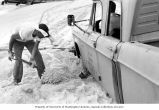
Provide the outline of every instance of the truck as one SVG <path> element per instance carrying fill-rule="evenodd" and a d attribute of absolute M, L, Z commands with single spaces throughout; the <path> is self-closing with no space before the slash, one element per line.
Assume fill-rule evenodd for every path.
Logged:
<path fill-rule="evenodd" d="M 1 2 L 1 6 L 2 5 L 9 3 L 12 3 L 17 5 L 22 4 L 29 4 L 30 5 L 39 3 L 43 3 L 47 1 L 48 0 L 43 1 L 45 0 L 4 0 Z"/>
<path fill-rule="evenodd" d="M 91 74 L 103 88 L 106 92 L 108 97 L 109 96 L 112 98 L 114 102 L 121 104 L 125 103 L 128 104 L 136 104 L 159 103 L 159 0 L 93 0 L 91 4 L 91 10 L 88 21 L 84 19 L 77 22 L 75 15 L 71 14 L 67 16 L 68 24 L 72 29 L 76 54 L 82 61 L 84 66 Z M 112 12 L 113 8 L 116 11 Z"/>

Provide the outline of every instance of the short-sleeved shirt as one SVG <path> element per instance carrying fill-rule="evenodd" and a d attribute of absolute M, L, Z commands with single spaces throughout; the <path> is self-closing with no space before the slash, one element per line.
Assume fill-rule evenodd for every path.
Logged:
<path fill-rule="evenodd" d="M 24 23 L 16 27 L 13 33 L 19 33 L 20 38 L 19 41 L 26 42 L 26 41 L 35 40 L 35 39 L 39 41 L 41 40 L 39 39 L 43 38 L 39 36 L 45 36 L 48 34 L 46 32 L 41 29 L 38 28 L 38 26 L 37 28 L 35 24 L 28 23 Z M 33 37 L 33 33 L 35 29 L 38 30 L 38 34 L 37 32 L 35 36 L 37 37 Z"/>

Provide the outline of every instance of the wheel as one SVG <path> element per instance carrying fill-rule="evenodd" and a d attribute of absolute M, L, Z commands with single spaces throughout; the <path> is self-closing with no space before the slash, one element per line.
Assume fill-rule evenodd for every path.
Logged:
<path fill-rule="evenodd" d="M 1 5 L 4 5 L 5 2 L 3 1 L 2 0 Z"/>
<path fill-rule="evenodd" d="M 85 62 L 82 62 L 83 70 L 79 75 L 80 78 L 83 79 L 87 79 L 91 74 L 86 67 L 84 63 Z M 82 60 L 82 59 L 81 58 L 81 60 Z"/>
<path fill-rule="evenodd" d="M 78 56 L 76 57 L 80 58 L 80 51 L 78 46 L 76 42 L 75 44 L 75 54 L 74 52 L 75 56 Z"/>

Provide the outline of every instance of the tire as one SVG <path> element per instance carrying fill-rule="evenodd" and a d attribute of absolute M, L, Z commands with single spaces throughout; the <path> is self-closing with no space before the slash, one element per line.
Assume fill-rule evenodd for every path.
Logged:
<path fill-rule="evenodd" d="M 80 78 L 83 79 L 87 79 L 91 74 L 88 70 L 83 60 L 82 62 L 83 70 L 79 75 Z M 82 60 L 82 59 L 81 58 L 81 60 Z"/>
<path fill-rule="evenodd" d="M 80 51 L 78 46 L 76 42 L 75 44 L 75 54 L 74 52 L 75 56 L 77 56 L 79 59 L 81 55 L 80 56 Z"/>
<path fill-rule="evenodd" d="M 79 48 L 76 42 L 75 45 L 75 54 L 74 52 L 75 56 L 76 56 L 82 61 L 83 69 L 83 73 L 82 71 L 80 75 L 79 73 L 79 77 L 82 79 L 85 79 L 89 77 L 91 75 L 87 68 L 85 64 L 85 61 L 82 60 Z"/>
<path fill-rule="evenodd" d="M 6 3 L 3 1 L 2 0 L 1 5 L 4 5 Z"/>

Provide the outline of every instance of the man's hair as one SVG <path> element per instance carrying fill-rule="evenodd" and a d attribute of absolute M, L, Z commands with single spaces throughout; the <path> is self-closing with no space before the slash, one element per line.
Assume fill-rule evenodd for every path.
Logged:
<path fill-rule="evenodd" d="M 114 13 L 116 9 L 116 4 L 112 1 L 110 1 L 110 13 Z"/>
<path fill-rule="evenodd" d="M 39 25 L 39 29 L 41 29 L 45 31 L 45 32 L 49 35 L 45 37 L 49 37 L 50 36 L 49 31 L 49 29 L 47 25 L 42 23 L 40 24 Z"/>
<path fill-rule="evenodd" d="M 39 29 L 41 29 L 45 31 L 46 32 L 50 31 L 49 30 L 48 26 L 45 24 L 39 24 Z"/>

